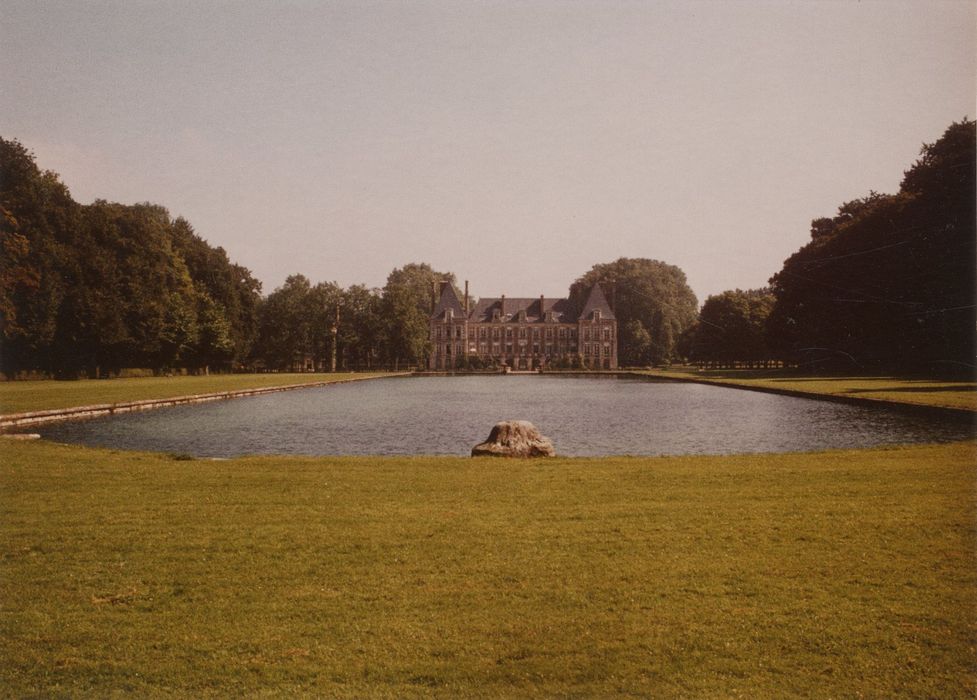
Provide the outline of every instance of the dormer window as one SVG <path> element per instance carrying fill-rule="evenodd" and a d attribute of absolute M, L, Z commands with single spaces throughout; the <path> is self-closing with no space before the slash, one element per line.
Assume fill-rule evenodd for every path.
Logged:
<path fill-rule="evenodd" d="M 601 319 L 601 314 L 600 310 L 594 310 L 593 315 L 593 320 L 596 321 L 600 321 Z"/>

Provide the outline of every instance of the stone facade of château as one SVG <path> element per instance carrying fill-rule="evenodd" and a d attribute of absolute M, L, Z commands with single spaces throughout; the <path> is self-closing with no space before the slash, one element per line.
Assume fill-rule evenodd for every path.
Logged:
<path fill-rule="evenodd" d="M 432 370 L 449 370 L 476 363 L 482 366 L 497 365 L 525 371 L 557 367 L 579 367 L 595 369 L 617 369 L 617 322 L 611 306 L 599 285 L 592 287 L 582 308 L 577 312 L 568 299 L 526 298 L 482 298 L 475 303 L 468 297 L 468 284 L 461 299 L 452 285 L 443 281 L 436 295 L 430 322 L 430 339 L 432 350 L 427 367 Z"/>

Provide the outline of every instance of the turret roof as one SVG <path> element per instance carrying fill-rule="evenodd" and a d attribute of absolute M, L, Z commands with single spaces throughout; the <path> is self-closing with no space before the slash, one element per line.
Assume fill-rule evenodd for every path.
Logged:
<path fill-rule="evenodd" d="M 615 316 L 599 284 L 594 284 L 591 289 L 580 315 L 579 319 L 590 319 L 595 311 L 600 311 L 601 318 L 611 320 L 616 320 Z"/>
<path fill-rule="evenodd" d="M 446 282 L 443 286 L 441 293 L 431 317 L 432 319 L 444 317 L 445 312 L 450 310 L 455 317 L 460 318 L 464 318 L 465 314 L 463 306 L 457 295 L 452 284 Z"/>

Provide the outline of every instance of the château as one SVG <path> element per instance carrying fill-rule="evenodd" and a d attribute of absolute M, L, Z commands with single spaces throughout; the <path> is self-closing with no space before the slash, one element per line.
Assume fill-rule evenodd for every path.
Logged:
<path fill-rule="evenodd" d="M 474 304 L 470 298 L 466 281 L 464 296 L 460 298 L 453 285 L 444 280 L 434 296 L 430 325 L 430 341 L 433 349 L 429 358 L 429 370 L 447 370 L 472 366 L 500 366 L 525 371 L 559 367 L 576 367 L 594 369 L 617 369 L 617 323 L 613 310 L 600 286 L 596 284 L 590 289 L 584 305 L 577 311 L 569 299 L 525 298 L 481 298 Z"/>

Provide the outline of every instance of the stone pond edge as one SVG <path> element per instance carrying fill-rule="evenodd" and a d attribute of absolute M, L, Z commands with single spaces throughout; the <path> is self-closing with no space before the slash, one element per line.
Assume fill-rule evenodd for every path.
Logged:
<path fill-rule="evenodd" d="M 425 371 L 354 377 L 341 380 L 312 382 L 164 398 L 82 406 L 0 415 L 0 433 L 27 426 L 70 420 L 83 419 L 165 407 L 230 399 L 293 390 L 377 379 L 425 376 L 499 375 L 497 372 L 430 372 Z M 725 381 L 684 376 L 678 377 L 634 371 L 558 371 L 545 373 L 529 372 L 511 374 L 539 374 L 564 377 L 628 377 L 651 382 L 660 381 L 702 384 L 853 405 L 886 408 L 919 415 L 939 416 L 956 420 L 975 422 L 977 413 L 970 409 L 918 404 L 871 398 L 847 396 L 741 384 Z"/>
<path fill-rule="evenodd" d="M 410 373 L 403 372 L 389 374 L 355 377 L 339 380 L 327 380 L 284 385 L 180 396 L 157 399 L 147 399 L 106 404 L 89 405 L 0 415 L 0 432 L 27 426 L 70 420 L 86 419 L 96 417 L 180 405 L 200 403 L 266 394 L 306 388 L 311 388 L 377 379 L 409 377 Z"/>

